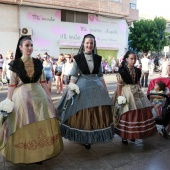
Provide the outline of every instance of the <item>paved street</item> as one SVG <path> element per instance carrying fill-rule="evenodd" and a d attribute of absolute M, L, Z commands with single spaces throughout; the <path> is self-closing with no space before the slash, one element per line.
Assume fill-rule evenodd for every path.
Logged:
<path fill-rule="evenodd" d="M 115 135 L 114 139 L 111 142 L 103 144 L 93 144 L 90 150 L 85 149 L 85 147 L 77 143 L 71 142 L 64 139 L 64 151 L 58 156 L 46 161 L 44 161 L 42 165 L 34 164 L 26 165 L 22 164 L 18 165 L 15 165 L 9 162 L 5 161 L 1 155 L 0 158 L 0 170 L 77 170 L 75 169 L 84 170 L 96 170 L 94 169 L 103 170 L 138 170 L 170 170 L 170 160 L 169 162 L 170 154 L 170 139 L 165 139 L 158 133 L 153 136 L 142 140 L 136 140 L 136 143 L 130 142 L 127 146 L 123 145 L 119 136 Z M 109 92 L 110 96 L 112 96 L 115 90 L 116 86 L 116 76 L 112 74 L 113 75 L 104 75 L 105 79 Z M 56 106 L 61 96 L 56 94 L 55 85 L 53 84 L 52 98 Z M 4 89 L 0 91 L 0 101 L 6 98 L 7 87 L 4 87 Z M 151 79 L 160 76 L 157 74 L 149 78 Z M 158 126 L 158 130 L 160 130 L 160 126 Z M 145 91 L 147 89 L 142 89 Z"/>

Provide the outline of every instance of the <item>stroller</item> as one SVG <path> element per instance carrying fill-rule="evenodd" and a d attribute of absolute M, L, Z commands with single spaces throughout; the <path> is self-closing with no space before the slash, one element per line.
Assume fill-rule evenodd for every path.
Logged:
<path fill-rule="evenodd" d="M 164 101 L 161 107 L 161 115 L 156 117 L 155 119 L 156 123 L 156 124 L 161 125 L 162 125 L 162 129 L 161 130 L 164 137 L 167 138 L 166 126 L 167 127 L 169 125 L 170 121 L 170 98 L 167 94 L 169 93 L 170 89 L 170 78 L 160 77 L 158 78 L 156 78 L 150 81 L 150 83 L 148 87 L 147 94 L 147 95 L 150 100 L 150 95 L 158 95 L 164 97 L 165 100 Z M 166 87 L 166 92 L 164 94 L 156 93 L 150 93 L 150 92 L 154 87 L 155 83 L 159 81 L 162 81 L 164 84 L 165 82 L 165 84 L 167 88 Z"/>

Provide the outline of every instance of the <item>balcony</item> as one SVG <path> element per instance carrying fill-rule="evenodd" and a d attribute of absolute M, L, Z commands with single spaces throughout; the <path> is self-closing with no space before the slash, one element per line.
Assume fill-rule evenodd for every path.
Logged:
<path fill-rule="evenodd" d="M 101 15 L 114 17 L 121 18 L 127 18 L 129 23 L 130 22 L 133 21 L 138 20 L 138 10 L 133 9 L 133 10 L 129 8 L 130 0 L 122 0 L 119 2 L 115 2 L 111 0 L 3 0 L 0 2 L 9 3 L 14 3 L 22 5 L 31 6 L 41 7 L 48 8 L 62 9 L 78 11 L 84 12 L 93 13 Z"/>
<path fill-rule="evenodd" d="M 21 2 L 19 1 L 21 0 L 1 0 L 0 2 L 2 3 L 6 3 L 15 4 L 19 2 L 17 1 Z"/>
<path fill-rule="evenodd" d="M 139 20 L 139 11 L 135 9 L 129 9 L 129 15 L 130 16 L 126 17 L 127 22 L 129 23 Z"/>

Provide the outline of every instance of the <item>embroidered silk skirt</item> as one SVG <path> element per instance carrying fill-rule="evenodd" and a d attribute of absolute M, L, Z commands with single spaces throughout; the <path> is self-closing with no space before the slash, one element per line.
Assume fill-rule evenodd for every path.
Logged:
<path fill-rule="evenodd" d="M 111 110 L 112 103 L 110 98 L 102 83 L 96 75 L 90 74 L 92 75 L 81 75 L 78 79 L 77 84 L 80 90 L 80 94 L 73 95 L 73 99 L 70 99 L 65 110 L 64 110 L 67 100 L 67 90 L 63 95 L 58 106 L 57 110 L 61 117 L 62 122 L 61 123 L 61 132 L 63 137 L 69 140 L 85 144 L 108 142 L 112 140 L 114 134 L 113 119 L 112 108 Z"/>
<path fill-rule="evenodd" d="M 42 161 L 51 158 L 60 153 L 63 149 L 63 145 L 62 138 L 59 125 L 59 121 L 56 110 L 53 104 L 40 84 L 36 83 L 32 83 L 28 84 L 20 84 L 14 91 L 12 99 L 14 103 L 14 109 L 10 115 L 7 118 L 0 129 L 0 149 L 4 157 L 8 160 L 14 163 L 32 163 Z"/>
<path fill-rule="evenodd" d="M 113 99 L 113 109 L 114 117 L 113 115 L 115 126 L 115 133 L 116 133 L 123 138 L 130 139 L 130 140 L 135 139 L 141 139 L 152 135 L 156 133 L 157 131 L 156 127 L 156 123 L 151 111 L 150 102 L 147 98 L 147 97 L 142 91 L 139 87 L 138 85 L 124 85 L 122 89 L 122 96 L 126 96 L 127 103 L 120 108 L 116 110 L 116 101 L 117 97 L 115 92 Z"/>

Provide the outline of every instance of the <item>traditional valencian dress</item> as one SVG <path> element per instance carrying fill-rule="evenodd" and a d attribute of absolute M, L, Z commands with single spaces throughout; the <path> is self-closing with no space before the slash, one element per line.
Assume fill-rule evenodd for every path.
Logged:
<path fill-rule="evenodd" d="M 14 163 L 28 163 L 39 162 L 50 158 L 55 156 L 60 153 L 63 149 L 63 143 L 59 127 L 59 122 L 56 111 L 51 100 L 47 95 L 45 91 L 40 84 L 41 82 L 45 81 L 45 78 L 42 65 L 39 59 L 30 58 L 32 57 L 26 58 L 23 57 L 19 59 L 16 59 L 10 63 L 11 77 L 9 86 L 15 86 L 16 88 L 13 93 L 12 100 L 14 103 L 14 110 L 8 117 L 2 126 L 0 130 L 0 148 L 3 156 L 8 160 Z"/>
<path fill-rule="evenodd" d="M 57 110 L 61 117 L 62 122 L 61 125 L 61 132 L 63 137 L 69 140 L 78 142 L 84 144 L 89 144 L 101 142 L 107 142 L 113 139 L 113 120 L 111 108 L 112 103 L 110 98 L 101 81 L 99 81 L 103 79 L 103 75 L 101 69 L 101 57 L 95 54 L 86 54 L 82 53 L 74 56 L 73 68 L 71 72 L 71 79 L 75 79 L 78 86 L 80 90 L 80 93 L 73 96 L 73 100 L 70 100 L 65 110 L 64 108 L 67 100 L 66 98 L 67 96 L 67 90 L 63 95 L 58 106 Z"/>
<path fill-rule="evenodd" d="M 122 85 L 122 91 L 121 95 L 126 97 L 127 101 L 127 103 L 117 110 L 116 106 L 117 92 L 114 93 L 113 99 L 114 121 L 116 126 L 115 127 L 115 133 L 116 133 L 123 138 L 132 140 L 137 139 L 141 139 L 152 135 L 157 131 L 156 128 L 155 120 L 153 117 L 151 110 L 151 106 L 149 101 L 147 97 L 142 91 L 139 86 L 139 82 L 141 74 L 141 70 L 135 67 L 128 68 L 127 66 L 123 67 L 120 67 L 117 76 L 118 85 Z"/>

